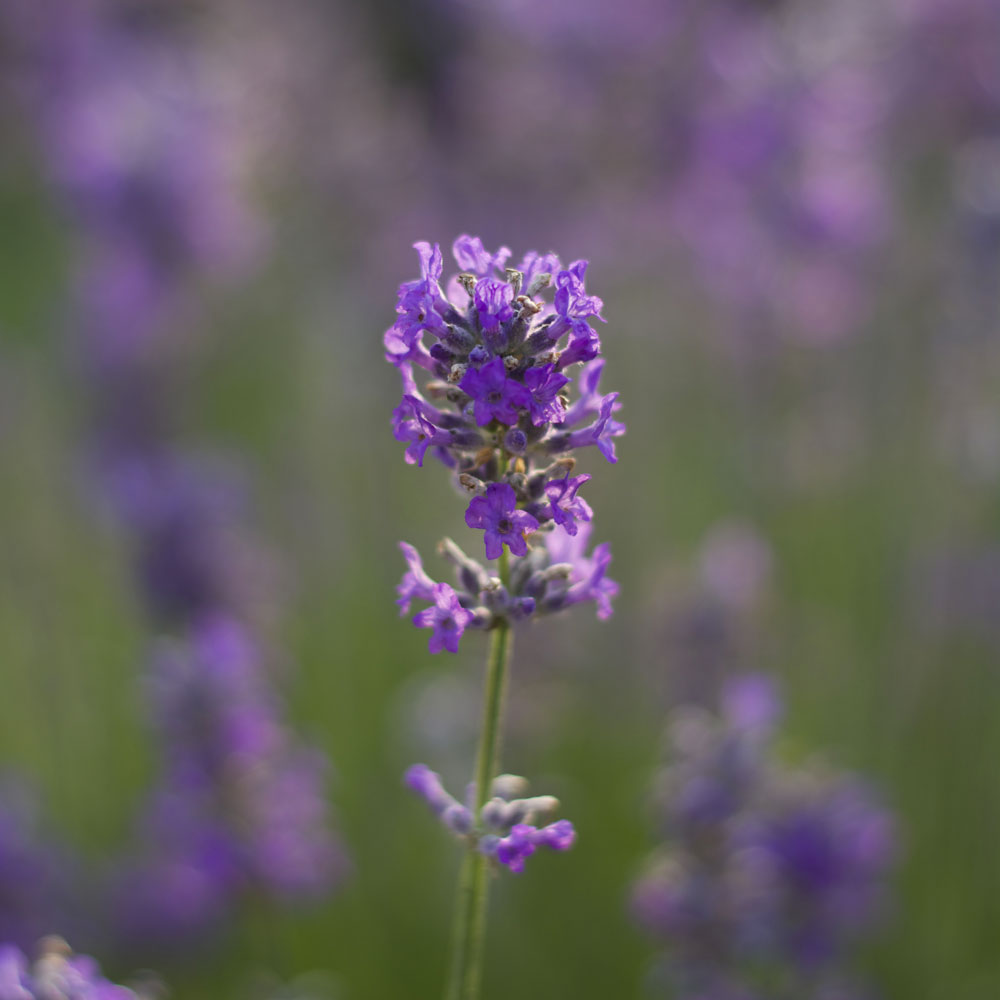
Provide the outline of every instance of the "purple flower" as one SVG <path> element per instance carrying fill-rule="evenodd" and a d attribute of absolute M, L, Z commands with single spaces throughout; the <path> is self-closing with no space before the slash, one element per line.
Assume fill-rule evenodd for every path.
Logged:
<path fill-rule="evenodd" d="M 511 304 L 513 300 L 513 289 L 507 282 L 487 277 L 477 280 L 474 292 L 474 301 L 484 333 L 495 334 L 499 329 L 501 324 L 509 321 L 514 316 Z"/>
<path fill-rule="evenodd" d="M 600 314 L 604 302 L 597 296 L 587 296 L 584 284 L 584 280 L 588 262 L 584 260 L 579 260 L 570 265 L 568 269 L 559 273 L 556 279 L 556 291 L 554 303 L 557 314 L 568 319 L 579 320 L 595 317 L 606 322 Z"/>
<path fill-rule="evenodd" d="M 555 365 L 549 364 L 544 366 L 528 368 L 524 374 L 524 386 L 527 391 L 526 398 L 533 425 L 538 426 L 547 423 L 560 423 L 565 413 L 565 405 L 559 395 L 560 390 L 570 382 L 569 378 L 555 371 Z"/>
<path fill-rule="evenodd" d="M 546 274 L 550 277 L 560 271 L 561 265 L 558 257 L 552 253 L 542 254 L 532 251 L 525 255 L 518 267 L 523 276 L 523 286 L 526 291 L 530 289 L 537 280 L 541 280 L 541 276 Z"/>
<path fill-rule="evenodd" d="M 573 364 L 590 362 L 599 356 L 601 346 L 599 338 L 595 331 L 590 327 L 585 325 L 583 329 L 576 330 L 567 348 L 560 354 L 556 365 L 559 370 L 563 370 Z"/>
<path fill-rule="evenodd" d="M 596 359 L 585 365 L 577 375 L 576 382 L 579 395 L 577 399 L 567 410 L 561 422 L 564 427 L 571 427 L 581 422 L 589 416 L 600 412 L 601 404 L 603 398 L 599 390 L 600 379 L 605 365 L 604 359 Z"/>
<path fill-rule="evenodd" d="M 556 276 L 556 291 L 554 301 L 554 307 L 557 318 L 547 332 L 551 341 L 555 341 L 571 330 L 577 337 L 596 344 L 595 355 L 600 346 L 596 335 L 587 321 L 591 316 L 605 321 L 600 312 L 604 302 L 596 296 L 587 296 L 584 284 L 584 278 L 588 262 L 580 259 Z"/>
<path fill-rule="evenodd" d="M 396 602 L 400 609 L 400 614 L 408 613 L 412 599 L 434 601 L 434 590 L 436 583 L 424 571 L 420 555 L 414 547 L 404 542 L 400 542 L 398 547 L 402 550 L 408 569 L 397 588 L 399 596 Z"/>
<path fill-rule="evenodd" d="M 439 775 L 423 764 L 416 764 L 409 768 L 404 777 L 404 783 L 424 800 L 445 826 L 453 832 L 462 835 L 469 833 L 473 828 L 472 815 L 469 809 L 460 803 L 444 789 Z"/>
<path fill-rule="evenodd" d="M 448 432 L 434 425 L 428 418 L 419 400 L 415 397 L 406 395 L 393 413 L 392 418 L 393 434 L 397 441 L 408 443 L 405 453 L 405 462 L 421 467 L 429 447 L 444 448 L 452 443 L 452 437 Z"/>
<path fill-rule="evenodd" d="M 414 244 L 420 258 L 421 279 L 400 284 L 396 311 L 402 319 L 398 323 L 401 329 L 412 329 L 418 332 L 424 329 L 444 330 L 444 322 L 435 309 L 444 300 L 439 285 L 443 269 L 443 260 L 439 245 L 435 244 L 432 249 L 429 243 L 421 241 Z"/>
<path fill-rule="evenodd" d="M 470 503 L 465 516 L 466 524 L 473 529 L 484 529 L 485 550 L 487 559 L 495 559 L 501 555 L 504 542 L 512 554 L 522 556 L 527 555 L 527 546 L 524 534 L 538 530 L 538 520 L 526 511 L 516 509 L 517 499 L 513 488 L 505 483 L 489 483 L 485 497 L 474 497 Z"/>
<path fill-rule="evenodd" d="M 523 385 L 507 377 L 505 364 L 502 357 L 496 357 L 478 369 L 469 368 L 459 385 L 474 401 L 474 416 L 478 426 L 485 426 L 494 418 L 505 424 L 515 424 L 518 419 L 518 409 L 528 405 L 528 395 Z"/>
<path fill-rule="evenodd" d="M 567 474 L 565 478 L 552 480 L 545 485 L 545 492 L 550 502 L 549 512 L 553 520 L 564 528 L 569 535 L 575 536 L 578 531 L 576 520 L 591 521 L 593 512 L 591 507 L 584 499 L 577 496 L 578 490 L 592 478 L 588 473 L 571 478 Z"/>
<path fill-rule="evenodd" d="M 54 1000 L 59 997 L 68 1000 L 136 1000 L 136 995 L 131 989 L 111 983 L 102 976 L 96 962 L 87 956 L 73 955 L 68 946 L 60 938 L 50 937 L 42 942 L 42 954 L 31 966 L 22 952 L 11 944 L 0 944 L 0 1000 Z"/>
<path fill-rule="evenodd" d="M 672 972 L 705 981 L 721 976 L 737 985 L 768 981 L 775 973 L 816 984 L 842 981 L 848 945 L 877 915 L 893 850 L 892 819 L 861 783 L 850 775 L 789 768 L 771 755 L 770 736 L 779 705 L 772 685 L 758 675 L 731 678 L 720 695 L 725 714 L 715 718 L 701 709 L 682 708 L 671 723 L 672 760 L 658 783 L 666 845 L 637 886 L 634 898 L 637 917 L 668 944 Z"/>
<path fill-rule="evenodd" d="M 434 584 L 432 598 L 435 605 L 418 613 L 413 617 L 414 624 L 422 628 L 433 628 L 432 634 L 429 640 L 429 649 L 431 653 L 438 653 L 445 649 L 452 653 L 457 653 L 459 640 L 465 629 L 473 620 L 473 614 L 462 607 L 455 592 L 451 586 L 445 583 Z"/>
<path fill-rule="evenodd" d="M 589 427 L 573 432 L 566 437 L 557 435 L 553 440 L 553 450 L 559 452 L 595 444 L 603 456 L 611 463 L 615 463 L 617 460 L 613 438 L 625 434 L 626 428 L 624 424 L 612 419 L 612 414 L 618 407 L 617 401 L 619 394 L 615 392 L 609 394 L 602 399 L 598 419 Z"/>
<path fill-rule="evenodd" d="M 593 601 L 598 605 L 597 617 L 604 620 L 612 614 L 611 599 L 617 595 L 619 588 L 617 583 L 605 575 L 611 560 L 610 546 L 606 543 L 597 546 L 590 556 L 584 555 L 591 531 L 591 523 L 582 524 L 574 536 L 565 533 L 553 532 L 546 536 L 546 543 L 552 563 L 565 563 L 571 567 L 569 586 L 566 591 L 551 598 L 559 608 L 586 601 Z"/>
<path fill-rule="evenodd" d="M 452 251 L 458 266 L 465 272 L 471 273 L 480 278 L 488 277 L 496 270 L 502 270 L 511 253 L 510 249 L 506 247 L 500 247 L 493 256 L 487 252 L 480 238 L 463 234 L 456 239 L 453 245 Z"/>
<path fill-rule="evenodd" d="M 572 823 L 567 820 L 561 820 L 542 828 L 537 828 L 528 824 L 517 824 L 513 826 L 508 836 L 500 839 L 494 846 L 495 854 L 498 861 L 515 873 L 523 871 L 525 860 L 541 845 L 553 850 L 562 851 L 567 850 L 575 843 L 576 835 Z"/>
<path fill-rule="evenodd" d="M 448 307 L 439 286 L 443 268 L 443 260 L 439 245 L 432 247 L 427 241 L 413 244 L 420 258 L 422 278 L 399 285 L 396 311 L 399 317 L 393 326 L 385 334 L 386 359 L 397 366 L 408 360 L 413 360 L 425 367 L 434 367 L 421 342 L 421 335 L 425 330 L 440 336 L 448 329 L 437 308 Z"/>

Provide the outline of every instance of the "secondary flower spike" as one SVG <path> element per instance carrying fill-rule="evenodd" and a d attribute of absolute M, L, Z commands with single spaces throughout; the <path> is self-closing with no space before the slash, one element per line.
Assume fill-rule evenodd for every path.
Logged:
<path fill-rule="evenodd" d="M 417 243 L 421 277 L 399 285 L 395 322 L 384 336 L 385 358 L 399 369 L 403 396 L 392 417 L 393 436 L 405 446 L 406 463 L 422 467 L 430 454 L 450 469 L 457 488 L 469 498 L 464 523 L 481 534 L 486 560 L 515 557 L 507 579 L 499 580 L 496 570 L 475 563 L 452 542 L 443 543 L 442 554 L 456 567 L 456 585 L 439 584 L 425 572 L 417 550 L 403 543 L 408 570 L 399 587 L 399 606 L 405 612 L 414 598 L 433 605 L 412 617 L 418 627 L 431 628 L 430 651 L 455 651 L 466 629 L 488 629 L 561 609 L 583 601 L 594 601 L 600 618 L 608 617 L 617 586 L 606 574 L 611 552 L 606 544 L 584 553 L 594 512 L 579 492 L 592 476 L 576 473 L 576 451 L 593 447 L 611 463 L 618 461 L 614 442 L 626 429 L 615 416 L 621 407 L 618 392 L 601 393 L 599 385 L 604 363 L 594 320 L 604 321 L 602 300 L 585 289 L 587 262 L 579 259 L 564 268 L 555 254 L 527 253 L 516 268 L 509 266 L 510 250 L 504 247 L 491 254 L 477 236 L 461 235 L 452 250 L 460 271 L 443 283 L 444 257 L 438 244 Z"/>

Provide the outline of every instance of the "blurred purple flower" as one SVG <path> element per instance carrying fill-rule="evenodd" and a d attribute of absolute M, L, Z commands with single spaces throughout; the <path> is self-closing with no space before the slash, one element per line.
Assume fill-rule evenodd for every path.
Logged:
<path fill-rule="evenodd" d="M 636 885 L 633 899 L 636 918 L 668 947 L 664 968 L 685 987 L 681 995 L 698 996 L 696 985 L 720 979 L 755 996 L 772 996 L 766 985 L 777 972 L 801 986 L 801 996 L 837 995 L 813 990 L 851 982 L 848 967 L 850 946 L 873 927 L 883 908 L 887 872 L 895 852 L 893 822 L 888 812 L 858 778 L 829 771 L 788 768 L 773 758 L 770 742 L 779 706 L 773 683 L 757 675 L 731 678 L 723 692 L 724 715 L 721 719 L 695 709 L 680 710 L 670 723 L 673 755 L 660 780 L 659 799 L 664 844 Z"/>

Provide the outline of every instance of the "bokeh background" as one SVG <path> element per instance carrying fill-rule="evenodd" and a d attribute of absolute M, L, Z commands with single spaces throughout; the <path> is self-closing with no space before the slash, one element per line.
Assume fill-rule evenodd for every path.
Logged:
<path fill-rule="evenodd" d="M 0 219 L 0 929 L 24 947 L 46 930 L 65 933 L 119 977 L 154 966 L 178 998 L 301 995 L 371 998 L 436 995 L 442 981 L 458 852 L 400 783 L 406 765 L 423 759 L 458 787 L 472 765 L 484 643 L 470 634 L 457 656 L 435 656 L 394 606 L 401 538 L 428 552 L 442 534 L 460 535 L 462 505 L 442 469 L 407 467 L 388 427 L 399 379 L 381 355 L 398 284 L 418 273 L 412 243 L 478 233 L 486 244 L 590 259 L 589 289 L 604 298 L 605 387 L 620 391 L 628 428 L 613 467 L 592 456 L 590 497 L 621 588 L 613 619 L 599 624 L 582 608 L 517 635 L 505 765 L 559 796 L 580 833 L 577 847 L 497 882 L 491 919 L 486 996 L 638 997 L 657 949 L 629 916 L 630 888 L 658 835 L 649 800 L 669 708 L 741 668 L 769 671 L 785 692 L 780 751 L 790 762 L 818 756 L 869 777 L 896 816 L 899 843 L 885 922 L 862 946 L 856 964 L 885 997 L 987 1000 L 1000 994 L 1000 806 L 995 763 L 1000 757 L 1000 328 L 1000 10 L 989 0 L 605 2 L 429 1 L 6 2 L 0 18 Z M 231 486 L 211 531 L 253 539 L 220 549 L 269 658 L 267 699 L 290 738 L 320 749 L 337 859 L 314 893 L 247 891 L 192 935 L 119 935 L 107 893 L 158 831 L 135 820 L 166 768 L 153 661 L 178 619 L 149 613 L 142 585 L 142 534 L 115 503 L 115 457 L 134 448 L 189 456 Z M 210 544 L 181 532 L 164 549 Z"/>

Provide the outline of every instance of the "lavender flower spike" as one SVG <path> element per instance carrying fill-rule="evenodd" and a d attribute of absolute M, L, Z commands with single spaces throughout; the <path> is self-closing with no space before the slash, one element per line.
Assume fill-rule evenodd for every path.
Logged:
<path fill-rule="evenodd" d="M 429 650 L 455 652 L 466 630 L 489 631 L 491 642 L 476 772 L 467 803 L 462 806 L 445 792 L 436 774 L 420 764 L 408 772 L 406 781 L 465 844 L 449 1000 L 478 1000 L 488 864 L 519 872 L 539 846 L 562 852 L 575 843 L 575 830 L 567 819 L 540 826 L 532 820 L 558 806 L 553 797 L 511 798 L 518 781 L 496 779 L 502 702 L 513 627 L 588 600 L 595 603 L 599 619 L 608 617 L 618 586 L 606 576 L 611 557 L 606 543 L 585 554 L 594 512 L 578 492 L 592 477 L 575 472 L 575 448 L 595 445 L 611 463 L 617 460 L 614 441 L 626 428 L 612 416 L 620 407 L 617 393 L 598 395 L 600 341 L 589 320 L 601 317 L 602 301 L 585 291 L 586 260 L 563 268 L 555 254 L 527 253 L 518 269 L 505 267 L 510 251 L 505 247 L 491 255 L 477 236 L 461 235 L 452 247 L 461 272 L 442 286 L 439 248 L 420 242 L 421 279 L 400 285 L 395 325 L 385 336 L 386 356 L 401 372 L 402 400 L 391 417 L 395 437 L 406 444 L 405 461 L 420 468 L 429 448 L 452 470 L 454 485 L 468 498 L 466 526 L 482 532 L 486 560 L 497 560 L 495 572 L 471 559 L 449 538 L 439 551 L 453 565 L 456 586 L 431 580 L 414 548 L 401 544 L 407 566 L 396 601 L 405 613 L 414 598 L 430 604 L 413 616 L 414 625 L 432 629 Z M 418 387 L 414 365 L 427 371 L 430 379 Z M 555 292 L 550 300 L 541 296 L 555 278 Z M 588 363 L 573 385 L 579 363 Z"/>
<path fill-rule="evenodd" d="M 665 842 L 635 887 L 633 905 L 636 918 L 668 947 L 664 969 L 681 988 L 680 996 L 700 996 L 708 984 L 727 983 L 726 996 L 771 996 L 766 985 L 780 978 L 802 986 L 799 996 L 827 995 L 806 985 L 851 983 L 849 960 L 852 944 L 877 922 L 885 895 L 885 876 L 893 855 L 892 820 L 870 790 L 854 776 L 810 768 L 791 769 L 774 759 L 769 746 L 780 709 L 773 686 L 766 678 L 752 675 L 732 678 L 722 692 L 720 717 L 690 708 L 680 711 L 669 725 L 674 754 L 659 783 Z"/>

